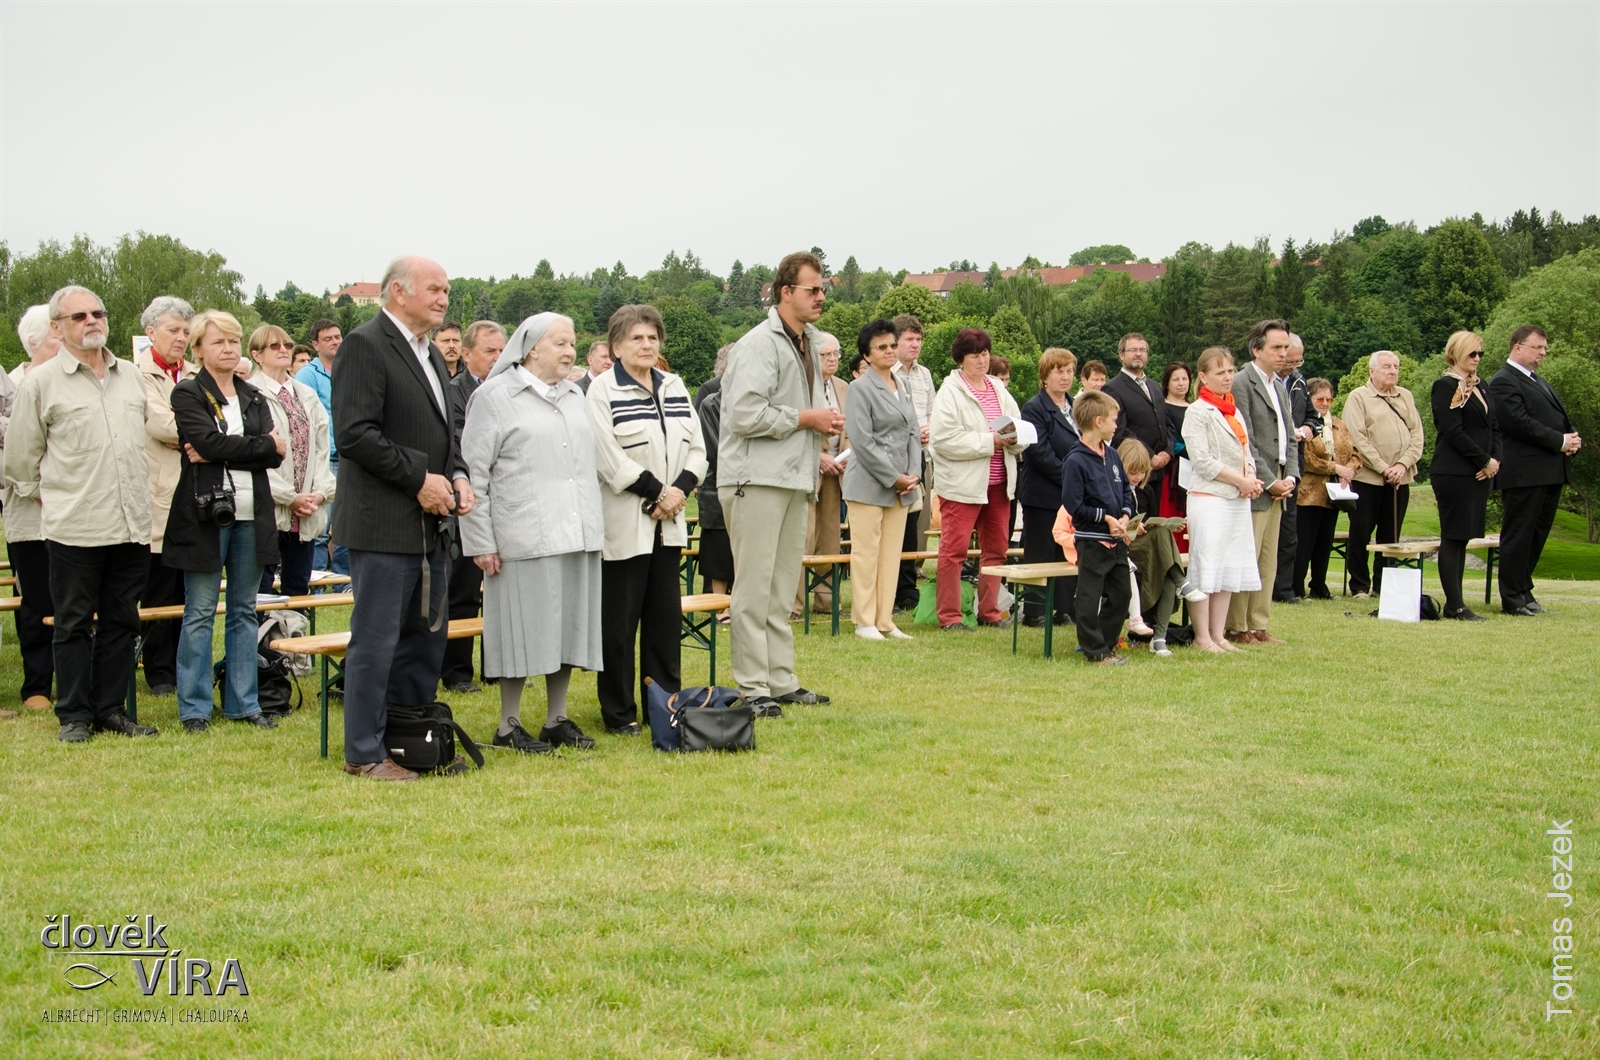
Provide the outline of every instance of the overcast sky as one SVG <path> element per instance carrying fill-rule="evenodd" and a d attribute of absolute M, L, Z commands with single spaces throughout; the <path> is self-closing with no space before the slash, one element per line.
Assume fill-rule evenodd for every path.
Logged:
<path fill-rule="evenodd" d="M 80 231 L 101 242 L 142 228 L 223 253 L 253 289 L 291 280 L 312 291 L 378 276 L 396 253 L 427 253 L 454 275 L 528 274 L 542 257 L 563 273 L 624 261 L 637 274 L 690 247 L 717 273 L 819 244 L 836 268 L 852 253 L 863 266 L 925 270 L 961 258 L 1012 266 L 1028 253 L 1060 264 L 1082 246 L 1116 241 L 1155 260 L 1184 243 L 1323 238 L 1371 214 L 1428 225 L 1450 215 L 1506 216 L 1521 206 L 1600 214 L 1600 5 L 1587 3 L 1301 5 L 912 3 L 479 5 L 464 3 L 269 4 L 3 3 L 0 234 L 18 254 Z"/>

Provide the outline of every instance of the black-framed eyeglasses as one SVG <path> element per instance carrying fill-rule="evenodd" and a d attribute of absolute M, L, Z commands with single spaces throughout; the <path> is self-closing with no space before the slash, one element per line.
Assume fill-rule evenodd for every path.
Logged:
<path fill-rule="evenodd" d="M 1481 358 L 1483 354 L 1483 350 L 1478 350 L 1474 351 L 1471 351 L 1465 355 L 1468 357 L 1479 357 Z"/>
<path fill-rule="evenodd" d="M 103 309 L 99 309 L 92 311 L 82 311 L 70 314 L 64 314 L 56 319 L 62 319 L 69 320 L 76 323 L 82 323 L 91 317 L 96 320 L 105 320 L 107 316 L 107 312 Z"/>

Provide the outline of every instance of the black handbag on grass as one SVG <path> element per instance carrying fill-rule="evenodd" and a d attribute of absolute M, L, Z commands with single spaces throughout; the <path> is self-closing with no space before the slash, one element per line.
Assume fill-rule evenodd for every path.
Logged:
<path fill-rule="evenodd" d="M 737 751 L 754 749 L 754 710 L 736 690 L 717 687 L 697 687 L 683 690 L 671 697 L 668 708 L 674 715 L 679 736 L 678 749 L 683 752 L 715 750 Z"/>
<path fill-rule="evenodd" d="M 472 739 L 454 719 L 450 707 L 441 701 L 417 706 L 388 705 L 384 740 L 385 748 L 390 758 L 399 765 L 418 773 L 437 772 L 460 773 L 468 768 L 456 753 L 456 740 L 479 769 L 484 765 L 483 755 Z"/>

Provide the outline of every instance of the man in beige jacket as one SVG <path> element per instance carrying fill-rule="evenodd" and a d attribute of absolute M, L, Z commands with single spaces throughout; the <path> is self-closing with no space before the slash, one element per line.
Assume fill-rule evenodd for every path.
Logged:
<path fill-rule="evenodd" d="M 184 572 L 163 565 L 161 556 L 165 526 L 181 469 L 179 436 L 170 401 L 175 384 L 194 376 L 199 368 L 184 357 L 194 310 L 185 300 L 171 296 L 159 296 L 151 302 L 140 318 L 150 345 L 135 359 L 147 398 L 145 449 L 148 457 L 152 523 L 149 569 L 140 607 L 158 607 L 184 604 Z M 145 679 L 153 695 L 176 695 L 176 657 L 180 619 L 147 623 L 143 630 L 143 652 Z"/>
<path fill-rule="evenodd" d="M 139 630 L 137 601 L 144 587 L 149 562 L 150 520 L 149 466 L 144 446 L 147 399 L 134 366 L 106 351 L 107 315 L 101 298 L 86 288 L 71 285 L 58 290 L 48 302 L 52 331 L 62 339 L 62 353 L 27 373 L 19 387 L 5 448 L 4 471 L 16 495 L 40 499 L 44 534 L 49 547 L 55 614 L 54 650 L 59 696 L 56 706 L 62 742 L 85 743 L 96 730 L 132 736 L 156 735 L 156 729 L 133 722 L 121 708 Z"/>
<path fill-rule="evenodd" d="M 1342 415 L 1360 461 L 1353 487 L 1359 498 L 1351 515 L 1347 555 L 1351 592 L 1356 599 L 1381 592 L 1383 560 L 1379 555 L 1369 578 L 1367 546 L 1375 531 L 1377 544 L 1397 542 L 1409 502 L 1409 488 L 1424 448 L 1424 430 L 1411 392 L 1399 385 L 1399 356 L 1391 351 L 1376 351 L 1369 359 L 1369 382 L 1351 392 Z"/>

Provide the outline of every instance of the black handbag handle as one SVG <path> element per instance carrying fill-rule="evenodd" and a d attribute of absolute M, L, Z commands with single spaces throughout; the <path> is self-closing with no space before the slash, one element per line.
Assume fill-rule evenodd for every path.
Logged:
<path fill-rule="evenodd" d="M 483 768 L 485 763 L 483 755 L 480 749 L 459 723 L 451 719 L 434 719 L 449 726 L 454 732 L 468 755 L 478 768 Z"/>

